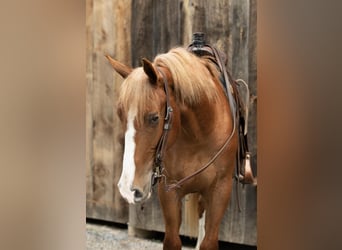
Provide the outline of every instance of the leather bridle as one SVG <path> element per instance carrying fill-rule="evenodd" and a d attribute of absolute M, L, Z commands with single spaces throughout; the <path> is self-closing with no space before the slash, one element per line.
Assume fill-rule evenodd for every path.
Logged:
<path fill-rule="evenodd" d="M 168 82 L 166 77 L 164 73 L 161 69 L 157 67 L 157 69 L 162 76 L 162 77 L 164 84 L 164 89 L 166 96 L 166 108 L 163 128 L 163 132 L 159 141 L 156 148 L 156 153 L 154 163 L 153 171 L 151 179 L 152 186 L 156 184 L 157 180 L 163 177 L 164 164 L 163 163 L 164 154 L 166 149 L 166 145 L 168 137 L 169 130 L 171 129 L 173 113 L 173 109 L 171 106 L 170 101 L 170 97 L 168 87 Z"/>

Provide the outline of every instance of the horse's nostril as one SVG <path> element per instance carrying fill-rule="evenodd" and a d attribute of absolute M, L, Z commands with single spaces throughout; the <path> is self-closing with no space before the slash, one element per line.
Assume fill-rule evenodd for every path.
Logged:
<path fill-rule="evenodd" d="M 138 200 L 142 198 L 143 197 L 143 193 L 139 190 L 137 189 L 133 189 L 134 194 L 134 198 Z"/>

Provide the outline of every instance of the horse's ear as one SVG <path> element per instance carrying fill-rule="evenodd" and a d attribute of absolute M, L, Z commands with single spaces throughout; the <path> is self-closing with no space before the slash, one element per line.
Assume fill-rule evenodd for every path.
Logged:
<path fill-rule="evenodd" d="M 157 82 L 158 76 L 155 68 L 151 62 L 147 59 L 146 58 L 142 58 L 142 63 L 144 72 L 146 73 L 150 80 L 150 81 L 152 84 L 156 84 Z"/>
<path fill-rule="evenodd" d="M 126 78 L 133 70 L 133 69 L 115 60 L 108 55 L 106 55 L 106 57 L 109 61 L 115 71 L 120 74 L 123 78 Z"/>

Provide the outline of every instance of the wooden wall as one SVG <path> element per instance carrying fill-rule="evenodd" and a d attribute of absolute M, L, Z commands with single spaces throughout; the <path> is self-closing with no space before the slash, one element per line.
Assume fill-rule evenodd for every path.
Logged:
<path fill-rule="evenodd" d="M 201 31 L 206 33 L 207 42 L 226 52 L 228 59 L 228 68 L 234 78 L 241 78 L 248 82 L 250 89 L 251 101 L 249 128 L 249 133 L 252 155 L 253 169 L 256 174 L 257 149 L 256 144 L 256 102 L 257 98 L 256 77 L 256 0 L 95 0 L 86 0 L 87 4 L 87 101 L 86 105 L 87 109 L 86 129 L 87 133 L 87 217 L 124 223 L 128 223 L 132 227 L 150 230 L 163 231 L 164 226 L 158 200 L 156 196 L 142 206 L 128 206 L 125 201 L 121 198 L 116 185 L 121 174 L 122 148 L 120 142 L 122 138 L 122 130 L 115 112 L 117 90 L 123 80 L 114 73 L 104 57 L 107 53 L 126 64 L 136 67 L 140 66 L 141 57 L 145 57 L 151 60 L 159 53 L 163 53 L 176 46 L 187 46 L 191 41 L 192 32 Z M 237 210 L 234 190 L 232 199 L 221 226 L 220 235 L 221 240 L 252 245 L 256 245 L 256 187 L 246 185 L 241 194 L 241 202 L 243 210 L 240 214 Z M 183 222 L 181 229 L 181 234 L 191 236 L 197 236 L 197 221 L 193 202 L 194 196 L 187 196 L 184 201 Z"/>
<path fill-rule="evenodd" d="M 112 221 L 126 223 L 128 219 L 128 205 L 120 196 L 116 183 L 118 182 L 121 172 L 121 166 L 123 150 L 120 141 L 122 134 L 122 129 L 115 113 L 116 107 L 116 98 L 121 81 L 120 77 L 114 74 L 104 55 L 108 53 L 114 56 L 119 60 L 127 64 L 131 64 L 130 29 L 131 21 L 130 23 L 131 12 L 130 1 L 118 0 L 86 0 L 87 52 L 87 64 L 86 75 L 87 79 L 86 112 L 86 138 L 87 172 L 86 181 L 87 217 Z"/>

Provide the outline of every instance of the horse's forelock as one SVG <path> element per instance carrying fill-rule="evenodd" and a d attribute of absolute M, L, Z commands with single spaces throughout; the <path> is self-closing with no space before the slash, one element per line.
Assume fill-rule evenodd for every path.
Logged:
<path fill-rule="evenodd" d="M 127 117 L 128 112 L 133 109 L 137 111 L 137 115 L 136 119 L 139 124 L 142 124 L 144 117 L 143 117 L 146 110 L 153 108 L 154 102 L 155 96 L 156 98 L 155 88 L 150 84 L 147 76 L 144 72 L 142 68 L 136 68 L 122 84 L 118 100 L 120 108 Z"/>

